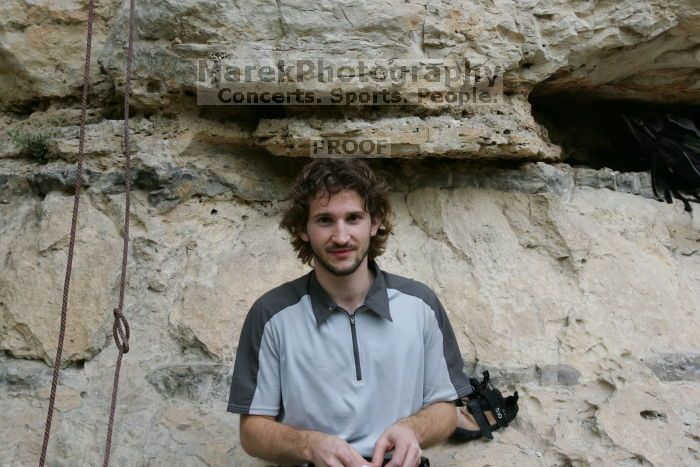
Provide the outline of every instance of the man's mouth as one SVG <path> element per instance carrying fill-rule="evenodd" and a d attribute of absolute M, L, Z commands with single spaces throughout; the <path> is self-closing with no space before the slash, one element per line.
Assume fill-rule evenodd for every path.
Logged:
<path fill-rule="evenodd" d="M 342 258 L 348 256 L 353 250 L 353 248 L 343 248 L 341 249 L 335 249 L 329 250 L 329 253 L 336 257 Z"/>

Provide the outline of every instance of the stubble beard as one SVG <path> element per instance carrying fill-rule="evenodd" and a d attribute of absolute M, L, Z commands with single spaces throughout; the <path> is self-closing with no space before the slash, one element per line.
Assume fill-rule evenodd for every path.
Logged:
<path fill-rule="evenodd" d="M 321 255 L 317 254 L 316 250 L 312 246 L 312 250 L 314 259 L 314 264 L 319 264 L 332 274 L 336 276 L 345 276 L 353 274 L 359 267 L 367 256 L 369 249 L 369 244 L 365 249 L 357 258 L 352 265 L 344 269 L 337 268 L 328 262 L 324 260 Z"/>

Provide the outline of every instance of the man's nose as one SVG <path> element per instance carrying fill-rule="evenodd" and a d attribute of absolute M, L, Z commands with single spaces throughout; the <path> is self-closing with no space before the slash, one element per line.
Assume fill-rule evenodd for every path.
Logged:
<path fill-rule="evenodd" d="M 349 240 L 349 233 L 346 224 L 341 221 L 336 223 L 332 237 L 333 242 L 337 244 L 342 245 L 346 244 Z"/>

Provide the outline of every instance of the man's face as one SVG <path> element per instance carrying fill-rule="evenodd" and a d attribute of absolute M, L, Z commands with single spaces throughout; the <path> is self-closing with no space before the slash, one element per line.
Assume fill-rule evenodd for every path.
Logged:
<path fill-rule="evenodd" d="M 320 194 L 311 200 L 306 231 L 300 233 L 301 239 L 309 243 L 314 255 L 314 267 L 323 267 L 334 275 L 341 276 L 352 274 L 364 261 L 368 252 L 371 237 L 375 236 L 379 227 L 379 219 L 373 220 L 363 208 L 363 200 L 358 193 L 353 190 L 343 190 L 328 198 L 326 194 Z"/>

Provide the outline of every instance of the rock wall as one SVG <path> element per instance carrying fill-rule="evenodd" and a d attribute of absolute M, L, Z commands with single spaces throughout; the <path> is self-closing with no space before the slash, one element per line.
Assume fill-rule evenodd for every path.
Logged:
<path fill-rule="evenodd" d="M 388 180 L 396 213 L 396 233 L 380 262 L 384 269 L 419 279 L 437 290 L 450 315 L 469 374 L 489 369 L 498 388 L 521 393 L 521 412 L 511 428 L 496 433 L 494 443 L 445 444 L 427 451 L 433 465 L 690 465 L 700 462 L 700 222 L 677 203 L 671 206 L 653 200 L 648 173 L 572 165 L 533 114 L 529 96 L 567 94 L 697 104 L 700 8 L 695 1 L 592 2 L 556 1 L 333 3 L 142 0 L 138 1 L 131 146 L 134 163 L 129 278 L 125 311 L 131 326 L 131 349 L 123 363 L 112 455 L 112 465 L 264 465 L 246 456 L 238 441 L 238 417 L 224 411 L 237 338 L 249 305 L 265 290 L 308 271 L 294 258 L 287 236 L 277 226 L 293 176 L 305 162 L 310 138 L 330 136 L 387 136 L 401 149 L 395 158 L 370 162 Z M 0 465 L 31 465 L 39 459 L 58 329 L 78 148 L 79 102 L 87 2 L 9 1 L 0 7 L 0 313 Z M 112 312 L 118 296 L 124 188 L 120 106 L 127 6 L 113 0 L 97 4 L 87 129 L 85 171 L 64 358 L 49 453 L 50 465 L 96 465 L 101 461 L 116 350 L 111 338 Z M 497 63 L 503 67 L 503 101 L 497 105 L 352 107 L 304 106 L 233 108 L 197 106 L 195 62 L 202 57 L 226 60 L 281 54 L 298 57 L 466 59 L 473 64 Z M 314 82 L 311 88 L 326 93 L 334 83 Z"/>

